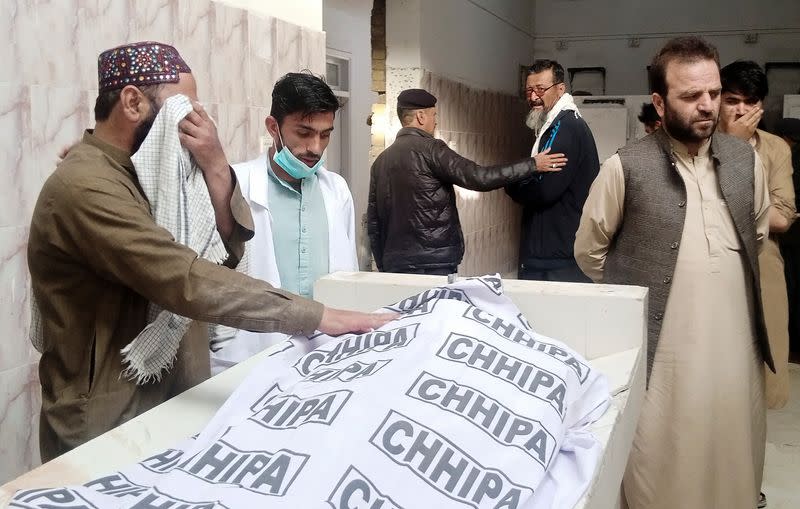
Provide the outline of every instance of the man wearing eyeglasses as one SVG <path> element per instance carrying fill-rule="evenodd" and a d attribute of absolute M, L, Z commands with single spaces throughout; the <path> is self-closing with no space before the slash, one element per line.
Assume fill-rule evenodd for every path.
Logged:
<path fill-rule="evenodd" d="M 576 282 L 591 282 L 580 270 L 574 258 L 573 247 L 582 209 L 591 185 L 599 170 L 599 159 L 594 139 L 588 125 L 581 117 L 571 95 L 566 92 L 563 67 L 554 60 L 538 60 L 529 68 L 526 83 L 526 97 L 531 110 L 525 123 L 534 131 L 536 138 L 532 152 L 537 164 L 537 169 L 562 167 L 560 172 L 536 173 L 521 181 L 507 186 L 506 191 L 511 198 L 524 206 L 519 257 L 519 279 Z"/>

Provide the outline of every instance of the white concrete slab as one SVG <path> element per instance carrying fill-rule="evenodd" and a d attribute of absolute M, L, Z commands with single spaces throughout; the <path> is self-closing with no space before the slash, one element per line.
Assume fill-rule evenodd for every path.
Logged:
<path fill-rule="evenodd" d="M 564 342 L 590 360 L 602 356 L 642 346 L 646 333 L 647 289 L 639 287 L 614 285 L 547 282 L 504 279 L 503 284 L 505 292 L 525 316 L 536 331 Z M 448 279 L 444 276 L 397 274 L 370 272 L 337 272 L 320 279 L 315 284 L 314 294 L 316 299 L 329 305 L 362 311 L 372 311 L 379 307 L 391 304 L 435 286 L 445 285 Z"/>

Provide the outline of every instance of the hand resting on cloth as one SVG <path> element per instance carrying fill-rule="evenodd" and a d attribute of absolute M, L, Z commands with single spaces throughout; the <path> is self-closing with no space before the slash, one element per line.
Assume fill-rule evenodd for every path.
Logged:
<path fill-rule="evenodd" d="M 281 345 L 242 383 L 200 434 L 182 444 L 78 488 L 18 491 L 10 507 L 43 508 L 72 497 L 72 506 L 124 508 L 177 507 L 209 509 L 263 507 L 284 508 L 529 508 L 572 507 L 588 489 L 601 449 L 586 427 L 604 413 L 610 401 L 606 379 L 570 348 L 558 341 L 536 334 L 508 297 L 503 294 L 500 278 L 487 276 L 429 290 L 386 308 L 404 316 L 372 332 L 339 336 L 294 337 Z"/>

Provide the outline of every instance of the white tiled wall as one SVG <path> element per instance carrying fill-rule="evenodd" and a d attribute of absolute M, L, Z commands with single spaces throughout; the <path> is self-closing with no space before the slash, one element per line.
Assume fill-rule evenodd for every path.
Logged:
<path fill-rule="evenodd" d="M 27 340 L 29 279 L 26 262 L 26 244 L 30 218 L 41 185 L 54 168 L 59 150 L 80 138 L 84 129 L 92 125 L 97 83 L 96 58 L 101 51 L 128 42 L 151 39 L 175 45 L 194 72 L 200 98 L 218 124 L 218 130 L 231 163 L 254 157 L 259 154 L 274 81 L 286 72 L 307 69 L 322 75 L 325 70 L 325 34 L 207 0 L 6 0 L 0 3 L 0 30 L 10 36 L 0 48 L 0 152 L 0 179 L 4 187 L 0 218 L 0 344 L 0 484 L 38 464 L 38 416 L 40 405 L 37 356 Z"/>

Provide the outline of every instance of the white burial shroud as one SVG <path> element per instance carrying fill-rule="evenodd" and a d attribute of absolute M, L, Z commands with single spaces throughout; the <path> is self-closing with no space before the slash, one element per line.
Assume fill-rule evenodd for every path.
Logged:
<path fill-rule="evenodd" d="M 589 486 L 601 452 L 598 442 L 586 428 L 606 411 L 610 398 L 606 379 L 570 348 L 559 341 L 536 334 L 502 289 L 500 277 L 482 277 L 430 290 L 389 307 L 405 314 L 377 331 L 361 335 L 293 337 L 255 369 L 198 436 L 130 467 L 78 487 L 19 491 L 10 507 L 39 508 L 66 505 L 105 508 L 176 507 L 198 509 L 259 507 L 282 508 L 533 508 L 572 508 Z"/>

